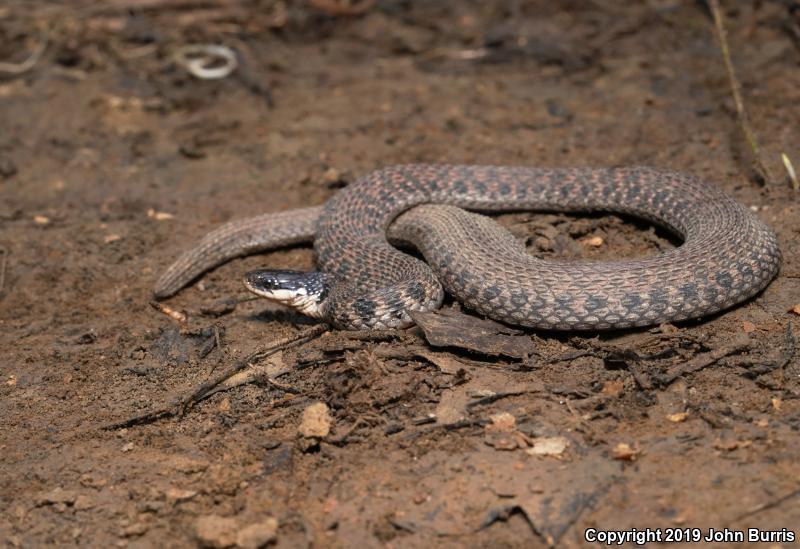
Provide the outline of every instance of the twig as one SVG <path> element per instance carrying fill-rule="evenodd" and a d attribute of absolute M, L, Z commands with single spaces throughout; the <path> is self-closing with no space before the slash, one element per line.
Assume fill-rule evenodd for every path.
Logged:
<path fill-rule="evenodd" d="M 48 34 L 45 30 L 42 34 L 41 40 L 39 44 L 28 57 L 22 63 L 0 62 L 0 73 L 4 73 L 8 75 L 15 76 L 25 73 L 32 69 L 39 61 L 46 50 L 48 43 Z"/>
<path fill-rule="evenodd" d="M 310 6 L 330 16 L 355 16 L 362 15 L 368 11 L 373 7 L 375 0 L 357 0 L 354 2 L 350 2 L 342 0 L 309 0 Z"/>
<path fill-rule="evenodd" d="M 800 495 L 800 488 L 799 488 L 783 496 L 757 506 L 731 520 L 730 524 L 737 523 L 743 519 L 748 518 L 767 510 L 777 507 L 787 501 Z"/>
<path fill-rule="evenodd" d="M 4 288 L 6 272 L 7 264 L 7 260 L 9 253 L 7 249 L 3 247 L 0 247 L 0 253 L 2 256 L 2 260 L 0 263 L 0 294 L 2 294 Z"/>
<path fill-rule="evenodd" d="M 790 179 L 792 184 L 792 188 L 796 191 L 800 190 L 800 181 L 798 181 L 798 177 L 793 165 L 789 157 L 785 153 L 781 153 L 781 157 Z"/>
<path fill-rule="evenodd" d="M 215 393 L 220 385 L 239 372 L 249 367 L 254 363 L 267 357 L 277 352 L 308 341 L 322 334 L 331 328 L 326 324 L 320 324 L 311 327 L 293 336 L 275 342 L 267 348 L 256 352 L 237 362 L 227 370 L 207 381 L 202 383 L 187 393 L 177 398 L 170 404 L 161 408 L 119 422 L 111 423 L 100 428 L 104 430 L 112 430 L 150 423 L 165 417 L 182 416 L 195 404 Z"/>
<path fill-rule="evenodd" d="M 718 0 L 708 0 L 708 4 L 713 16 L 722 55 L 724 60 L 737 113 L 738 122 L 746 140 L 750 147 L 754 156 L 754 162 L 756 170 L 765 182 L 772 182 L 772 177 L 762 159 L 759 144 L 751 127 L 741 94 L 741 85 L 735 73 L 730 54 L 726 31 Z"/>
<path fill-rule="evenodd" d="M 694 358 L 684 363 L 669 369 L 665 374 L 656 377 L 656 380 L 663 385 L 668 385 L 682 375 L 699 371 L 713 364 L 719 360 L 729 355 L 741 352 L 750 348 L 751 344 L 748 338 L 743 338 L 733 342 L 729 345 L 715 349 L 703 355 Z"/>

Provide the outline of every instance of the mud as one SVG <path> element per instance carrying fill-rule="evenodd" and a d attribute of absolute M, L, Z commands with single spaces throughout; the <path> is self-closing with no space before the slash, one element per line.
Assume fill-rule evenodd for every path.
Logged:
<path fill-rule="evenodd" d="M 585 530 L 761 528 L 778 532 L 766 546 L 789 546 L 785 528 L 800 536 L 800 354 L 800 200 L 779 157 L 783 152 L 800 168 L 800 20 L 791 2 L 723 2 L 735 66 L 770 177 L 759 182 L 740 130 L 711 16 L 702 3 L 674 1 L 630 2 L 312 2 L 156 0 L 56 3 L 9 0 L 0 7 L 0 59 L 19 64 L 47 38 L 43 57 L 23 74 L 0 73 L 0 415 L 0 538 L 9 546 L 177 547 L 273 544 L 278 547 L 583 546 Z M 418 328 L 386 334 L 326 334 L 263 359 L 253 382 L 213 393 L 180 411 L 171 404 L 269 344 L 308 330 L 312 323 L 262 301 L 242 301 L 241 273 L 264 265 L 307 270 L 314 265 L 310 247 L 285 250 L 229 262 L 166 303 L 189 318 L 183 324 L 150 306 L 150 288 L 161 270 L 204 233 L 228 219 L 322 203 L 354 178 L 378 167 L 406 161 L 563 166 L 645 164 L 691 172 L 711 180 L 751 208 L 777 231 L 785 259 L 780 276 L 755 299 L 715 317 L 673 326 L 600 334 L 535 333 L 469 328 L 487 339 L 470 347 L 468 337 L 437 339 Z M 500 219 L 543 257 L 610 258 L 653 254 L 677 242 L 647 224 L 610 216 L 515 214 Z M 222 43 L 236 49 L 242 64 L 229 78 L 196 80 L 172 59 L 177 48 L 192 43 Z M 171 412 L 142 422 L 124 422 L 161 408 Z M 464 322 L 457 304 L 447 301 L 448 318 Z M 308 406 L 317 405 L 319 424 L 306 425 Z"/>

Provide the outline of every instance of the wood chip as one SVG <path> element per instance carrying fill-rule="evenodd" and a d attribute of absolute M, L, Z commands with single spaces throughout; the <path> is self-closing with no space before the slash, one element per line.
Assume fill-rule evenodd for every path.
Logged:
<path fill-rule="evenodd" d="M 536 352 L 536 344 L 529 336 L 520 331 L 491 320 L 486 320 L 450 310 L 435 312 L 410 312 L 411 317 L 422 330 L 427 340 L 431 345 L 439 347 L 455 347 L 490 356 L 503 356 L 520 359 L 524 359 Z"/>
<path fill-rule="evenodd" d="M 182 312 L 172 308 L 162 303 L 155 301 L 151 301 L 150 303 L 152 307 L 180 323 L 186 323 L 188 319 L 187 315 Z"/>

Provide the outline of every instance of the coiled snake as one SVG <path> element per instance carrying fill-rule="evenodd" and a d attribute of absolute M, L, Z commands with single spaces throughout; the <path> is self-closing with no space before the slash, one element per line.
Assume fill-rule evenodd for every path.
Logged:
<path fill-rule="evenodd" d="M 780 255 L 775 234 L 749 210 L 718 189 L 690 175 L 647 168 L 563 168 L 464 166 L 410 164 L 386 168 L 366 175 L 333 196 L 323 207 L 308 208 L 229 222 L 208 235 L 176 261 L 157 282 L 154 291 L 159 299 L 174 293 L 204 271 L 232 257 L 313 240 L 319 272 L 255 271 L 246 275 L 245 284 L 252 291 L 344 329 L 401 327 L 413 324 L 408 311 L 434 309 L 442 303 L 443 288 L 468 307 L 494 319 L 522 326 L 549 329 L 607 329 L 649 325 L 705 316 L 737 304 L 761 291 L 778 272 Z M 461 209 L 484 211 L 552 210 L 557 211 L 605 211 L 631 214 L 664 226 L 684 239 L 681 246 L 653 257 L 613 262 L 553 262 L 533 258 L 509 233 L 487 218 Z M 391 246 L 386 233 L 393 242 L 410 243 L 421 252 L 428 264 Z"/>

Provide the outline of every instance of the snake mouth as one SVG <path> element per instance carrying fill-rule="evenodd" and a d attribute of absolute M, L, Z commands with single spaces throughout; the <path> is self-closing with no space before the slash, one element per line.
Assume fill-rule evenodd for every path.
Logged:
<path fill-rule="evenodd" d="M 244 285 L 250 291 L 269 300 L 282 304 L 310 317 L 318 318 L 322 316 L 322 304 L 327 296 L 328 290 L 325 275 L 319 271 L 303 272 L 287 270 L 255 270 L 244 274 Z"/>

